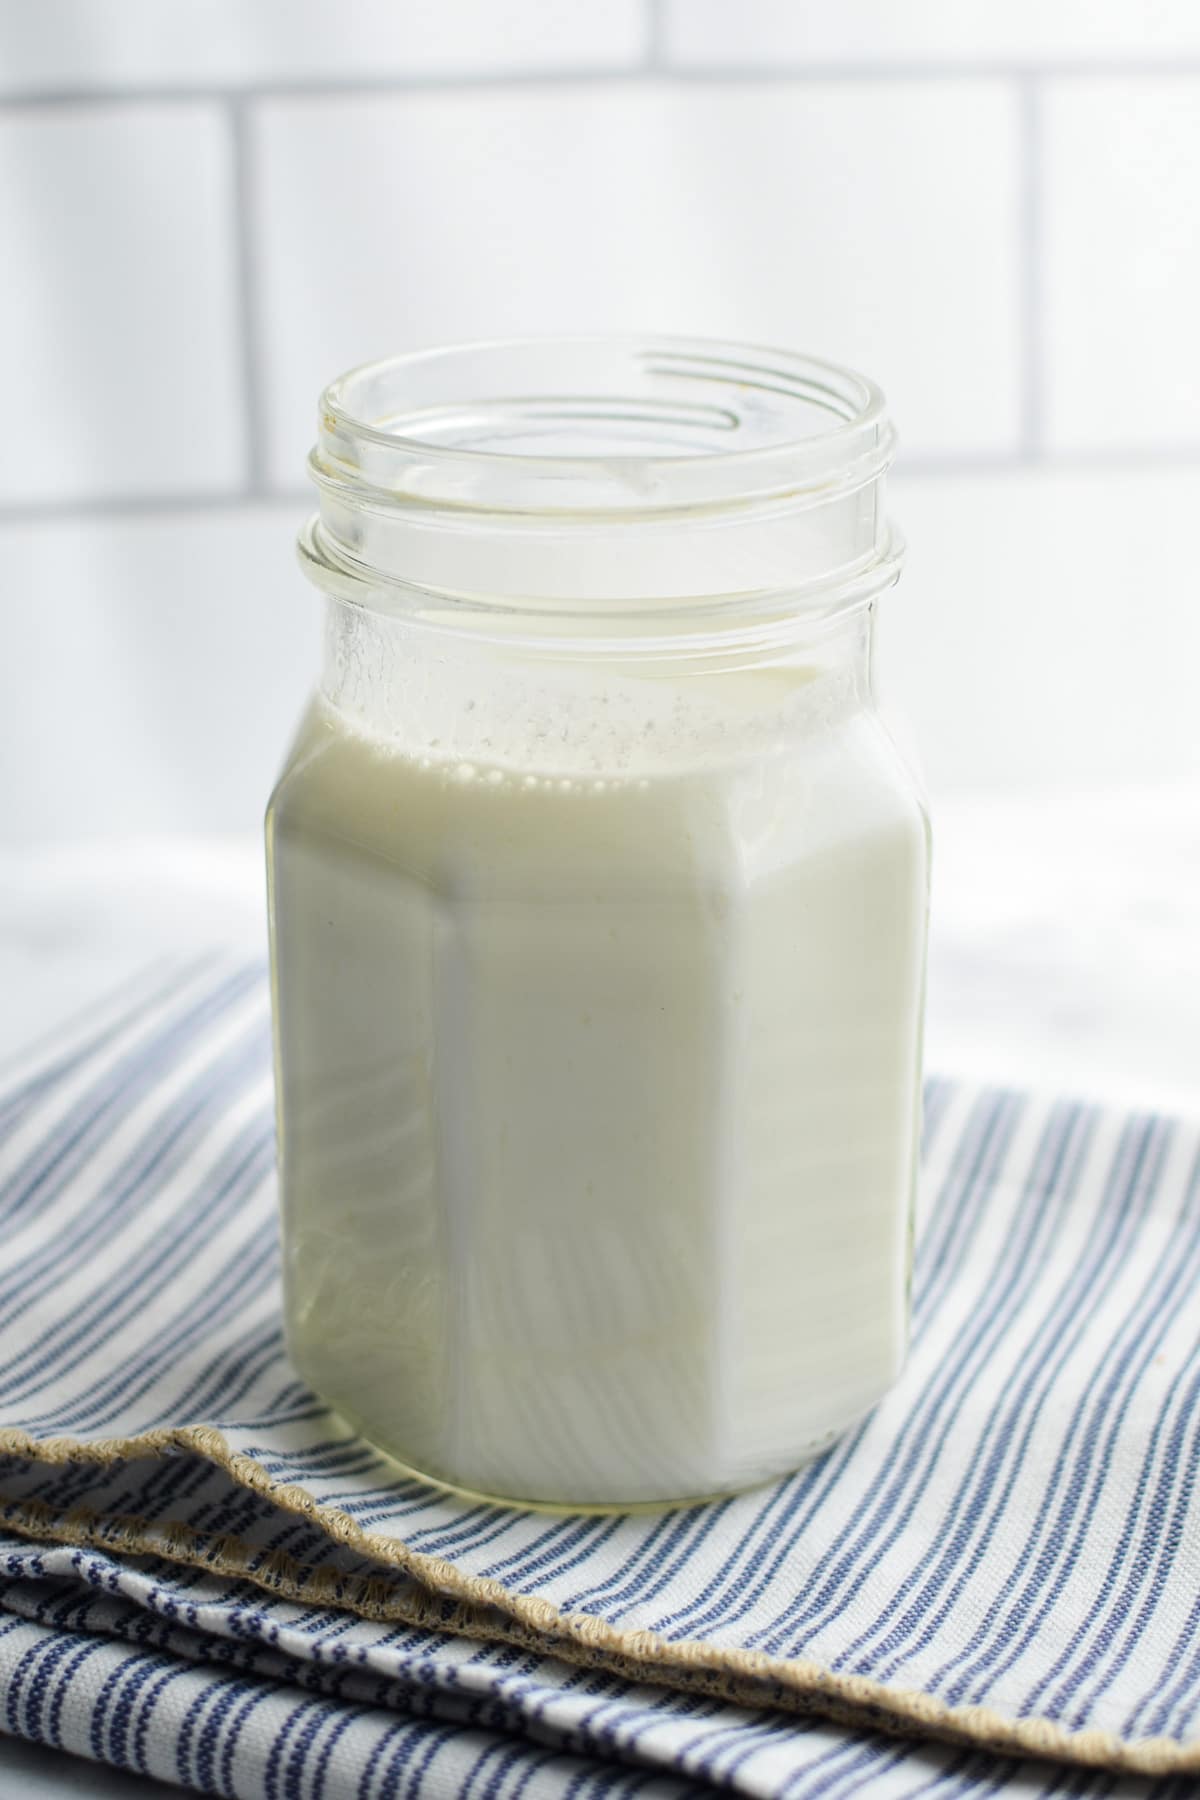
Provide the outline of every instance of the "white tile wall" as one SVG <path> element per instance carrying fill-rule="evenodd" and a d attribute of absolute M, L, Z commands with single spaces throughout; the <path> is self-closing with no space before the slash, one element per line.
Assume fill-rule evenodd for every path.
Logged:
<path fill-rule="evenodd" d="M 1200 80 L 1199 76 L 1170 79 L 1091 80 L 1060 84 L 1045 99 L 1044 269 L 1048 432 L 1052 447 L 1068 450 L 1135 446 L 1200 448 Z"/>
<path fill-rule="evenodd" d="M 639 0 L 604 0 L 596 5 L 572 0 L 336 0 L 76 0 L 0 0 L 0 92 L 217 83 L 236 85 L 485 74 L 544 69 L 631 65 L 643 55 L 648 35 L 647 12 Z"/>
<path fill-rule="evenodd" d="M 235 489 L 244 476 L 231 206 L 230 148 L 223 118 L 213 106 L 189 105 L 70 111 L 16 111 L 0 116 L 0 376 L 5 422 L 0 437 L 0 494 L 6 502 Z"/>
<path fill-rule="evenodd" d="M 817 66 L 842 63 L 879 66 L 964 62 L 1037 64 L 1039 60 L 1083 60 L 1200 52 L 1200 9 L 1190 0 L 955 0 L 837 0 L 836 4 L 807 4 L 794 0 L 665 0 L 664 47 L 673 65 L 717 69 L 727 64 L 772 69 L 781 60 Z"/>
<path fill-rule="evenodd" d="M 19 754 L 19 777 L 0 776 L 0 842 L 121 835 L 259 830 L 267 797 L 318 666 L 318 602 L 296 565 L 293 545 L 298 518 L 295 506 L 279 505 L 240 511 L 127 519 L 58 519 L 0 526 L 0 558 L 6 597 L 0 683 L 6 745 Z M 8 605 L 9 594 L 29 598 L 30 604 Z"/>
<path fill-rule="evenodd" d="M 242 825 L 256 812 L 309 664 L 290 546 L 292 513 L 267 497 L 300 488 L 319 385 L 343 366 L 396 348 L 476 333 L 643 326 L 778 340 L 860 363 L 889 389 L 905 449 L 897 506 L 913 547 L 910 573 L 885 610 L 884 670 L 915 716 L 938 790 L 1196 770 L 1189 524 L 1200 500 L 1200 8 L 1188 0 L 905 0 L 604 0 L 344 0 L 0 0 L 0 514 L 5 592 L 25 599 L 0 674 L 0 715 L 28 753 L 17 784 L 0 777 L 0 834 Z"/>
<path fill-rule="evenodd" d="M 875 372 L 886 382 L 909 447 L 930 452 L 1013 450 L 1018 431 L 1017 263 L 1013 100 L 1002 84 L 983 81 L 960 88 L 938 83 L 903 91 L 849 83 L 832 87 L 731 85 L 714 92 L 660 85 L 559 86 L 348 101 L 270 101 L 260 110 L 255 217 L 264 255 L 259 329 L 265 360 L 272 476 L 293 483 L 311 438 L 314 402 L 322 382 L 345 366 L 389 351 L 448 339 L 561 330 L 673 330 L 803 345 Z"/>
<path fill-rule="evenodd" d="M 911 546 L 901 583 L 880 603 L 880 673 L 887 700 L 908 715 L 935 793 L 978 787 L 1200 778 L 1195 672 L 1200 663 L 1200 610 L 1194 598 L 1195 523 L 1200 516 L 1200 468 L 1091 472 L 1021 470 L 997 475 L 892 481 L 892 506 Z"/>

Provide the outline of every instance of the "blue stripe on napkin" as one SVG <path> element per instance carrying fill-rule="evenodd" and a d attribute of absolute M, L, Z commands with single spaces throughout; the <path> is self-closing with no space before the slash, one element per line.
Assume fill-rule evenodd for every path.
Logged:
<path fill-rule="evenodd" d="M 850 1437 L 790 1480 L 691 1512 L 566 1518 L 466 1502 L 400 1477 L 295 1380 L 279 1339 L 267 1002 L 261 969 L 211 961 L 153 976 L 47 1046 L 0 1098 L 0 1657 L 6 1729 L 236 1795 L 695 1792 L 714 1786 L 755 1794 L 1189 1791 L 1200 1764 L 1200 1136 L 1194 1126 L 938 1082 L 929 1085 L 912 1357 L 898 1390 Z M 1073 1759 L 1078 1773 L 1010 1760 L 1013 1752 Z M 886 1737 L 879 1726 L 958 1740 L 937 1746 Z"/>

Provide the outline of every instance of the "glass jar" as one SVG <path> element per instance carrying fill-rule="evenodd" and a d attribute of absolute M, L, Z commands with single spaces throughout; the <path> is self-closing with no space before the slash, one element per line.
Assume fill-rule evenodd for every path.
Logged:
<path fill-rule="evenodd" d="M 685 340 L 559 340 L 475 346 L 401 357 L 345 375 L 325 393 L 312 465 L 320 511 L 301 537 L 302 562 L 327 597 L 324 670 L 267 813 L 287 1331 L 296 1367 L 369 1440 L 412 1472 L 477 1494 L 572 1506 L 670 1502 L 735 1490 L 796 1467 L 860 1418 L 895 1380 L 905 1354 L 928 885 L 928 832 L 919 794 L 876 713 L 870 672 L 874 604 L 900 567 L 881 492 L 894 441 L 879 391 L 852 373 L 788 353 Z"/>

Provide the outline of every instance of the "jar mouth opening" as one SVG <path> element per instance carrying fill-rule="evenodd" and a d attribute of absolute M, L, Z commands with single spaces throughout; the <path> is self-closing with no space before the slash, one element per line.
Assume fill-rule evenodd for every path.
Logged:
<path fill-rule="evenodd" d="M 782 350 L 700 338 L 579 336 L 504 340 L 411 352 L 361 366 L 333 380 L 321 399 L 318 439 L 309 467 L 319 487 L 359 494 L 363 505 L 567 517 L 589 520 L 761 505 L 766 500 L 812 501 L 869 483 L 887 469 L 895 443 L 883 395 L 869 379 L 830 362 Z"/>

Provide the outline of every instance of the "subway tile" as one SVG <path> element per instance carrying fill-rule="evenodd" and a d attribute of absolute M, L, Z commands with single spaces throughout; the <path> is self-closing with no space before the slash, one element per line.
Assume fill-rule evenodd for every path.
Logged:
<path fill-rule="evenodd" d="M 230 201 L 230 149 L 220 114 L 202 105 L 12 113 L 0 119 L 0 379 L 8 420 L 0 442 L 0 502 L 234 488 L 241 480 L 243 459 Z"/>
<path fill-rule="evenodd" d="M 274 480 L 294 484 L 311 439 L 318 390 L 336 372 L 366 359 L 439 341 L 554 331 L 640 330 L 705 334 L 798 347 L 863 367 L 886 387 L 907 446 L 924 451 L 1004 450 L 1017 440 L 1018 378 L 1014 103 L 1003 82 L 943 83 L 689 86 L 616 84 L 343 100 L 273 100 L 257 108 L 255 203 L 261 265 L 259 335 L 265 361 Z"/>
<path fill-rule="evenodd" d="M 1200 446 L 1200 210 L 1200 77 L 1163 79 L 1111 79 L 1052 83 L 1044 102 L 1044 347 L 1048 441 L 1057 449 Z"/>
<path fill-rule="evenodd" d="M 22 600 L 6 609 L 6 654 L 0 661 L 0 704 L 9 744 L 20 747 L 21 779 L 4 782 L 0 840 L 11 842 L 164 833 L 258 831 L 271 786 L 318 670 L 317 599 L 295 563 L 294 540 L 302 509 L 277 503 L 259 508 L 124 518 L 57 519 L 0 526 L 0 552 L 7 589 Z"/>
<path fill-rule="evenodd" d="M 909 544 L 908 564 L 898 585 L 880 603 L 880 668 L 884 698 L 909 724 L 935 794 L 977 788 L 1200 779 L 1194 672 L 1200 660 L 1200 617 L 1190 583 L 1180 577 L 1194 556 L 1195 519 L 1200 515 L 1200 467 L 1122 472 L 1023 471 L 985 476 L 895 477 L 890 501 Z"/>
<path fill-rule="evenodd" d="M 413 78 L 633 65 L 646 53 L 647 11 L 641 0 L 603 0 L 603 4 L 578 4 L 578 0 L 404 0 L 402 5 L 363 0 L 219 0 L 0 0 L 0 93 L 153 85 L 255 84 Z"/>
<path fill-rule="evenodd" d="M 840 4 L 804 5 L 784 0 L 664 0 L 664 50 L 670 65 L 682 68 L 772 68 L 855 64 L 879 68 L 963 63 L 1032 64 L 1039 62 L 1092 63 L 1108 58 L 1159 57 L 1200 52 L 1200 11 L 1191 0 L 1155 0 L 1131 5 L 1128 0 L 916 0 L 840 0 Z"/>

